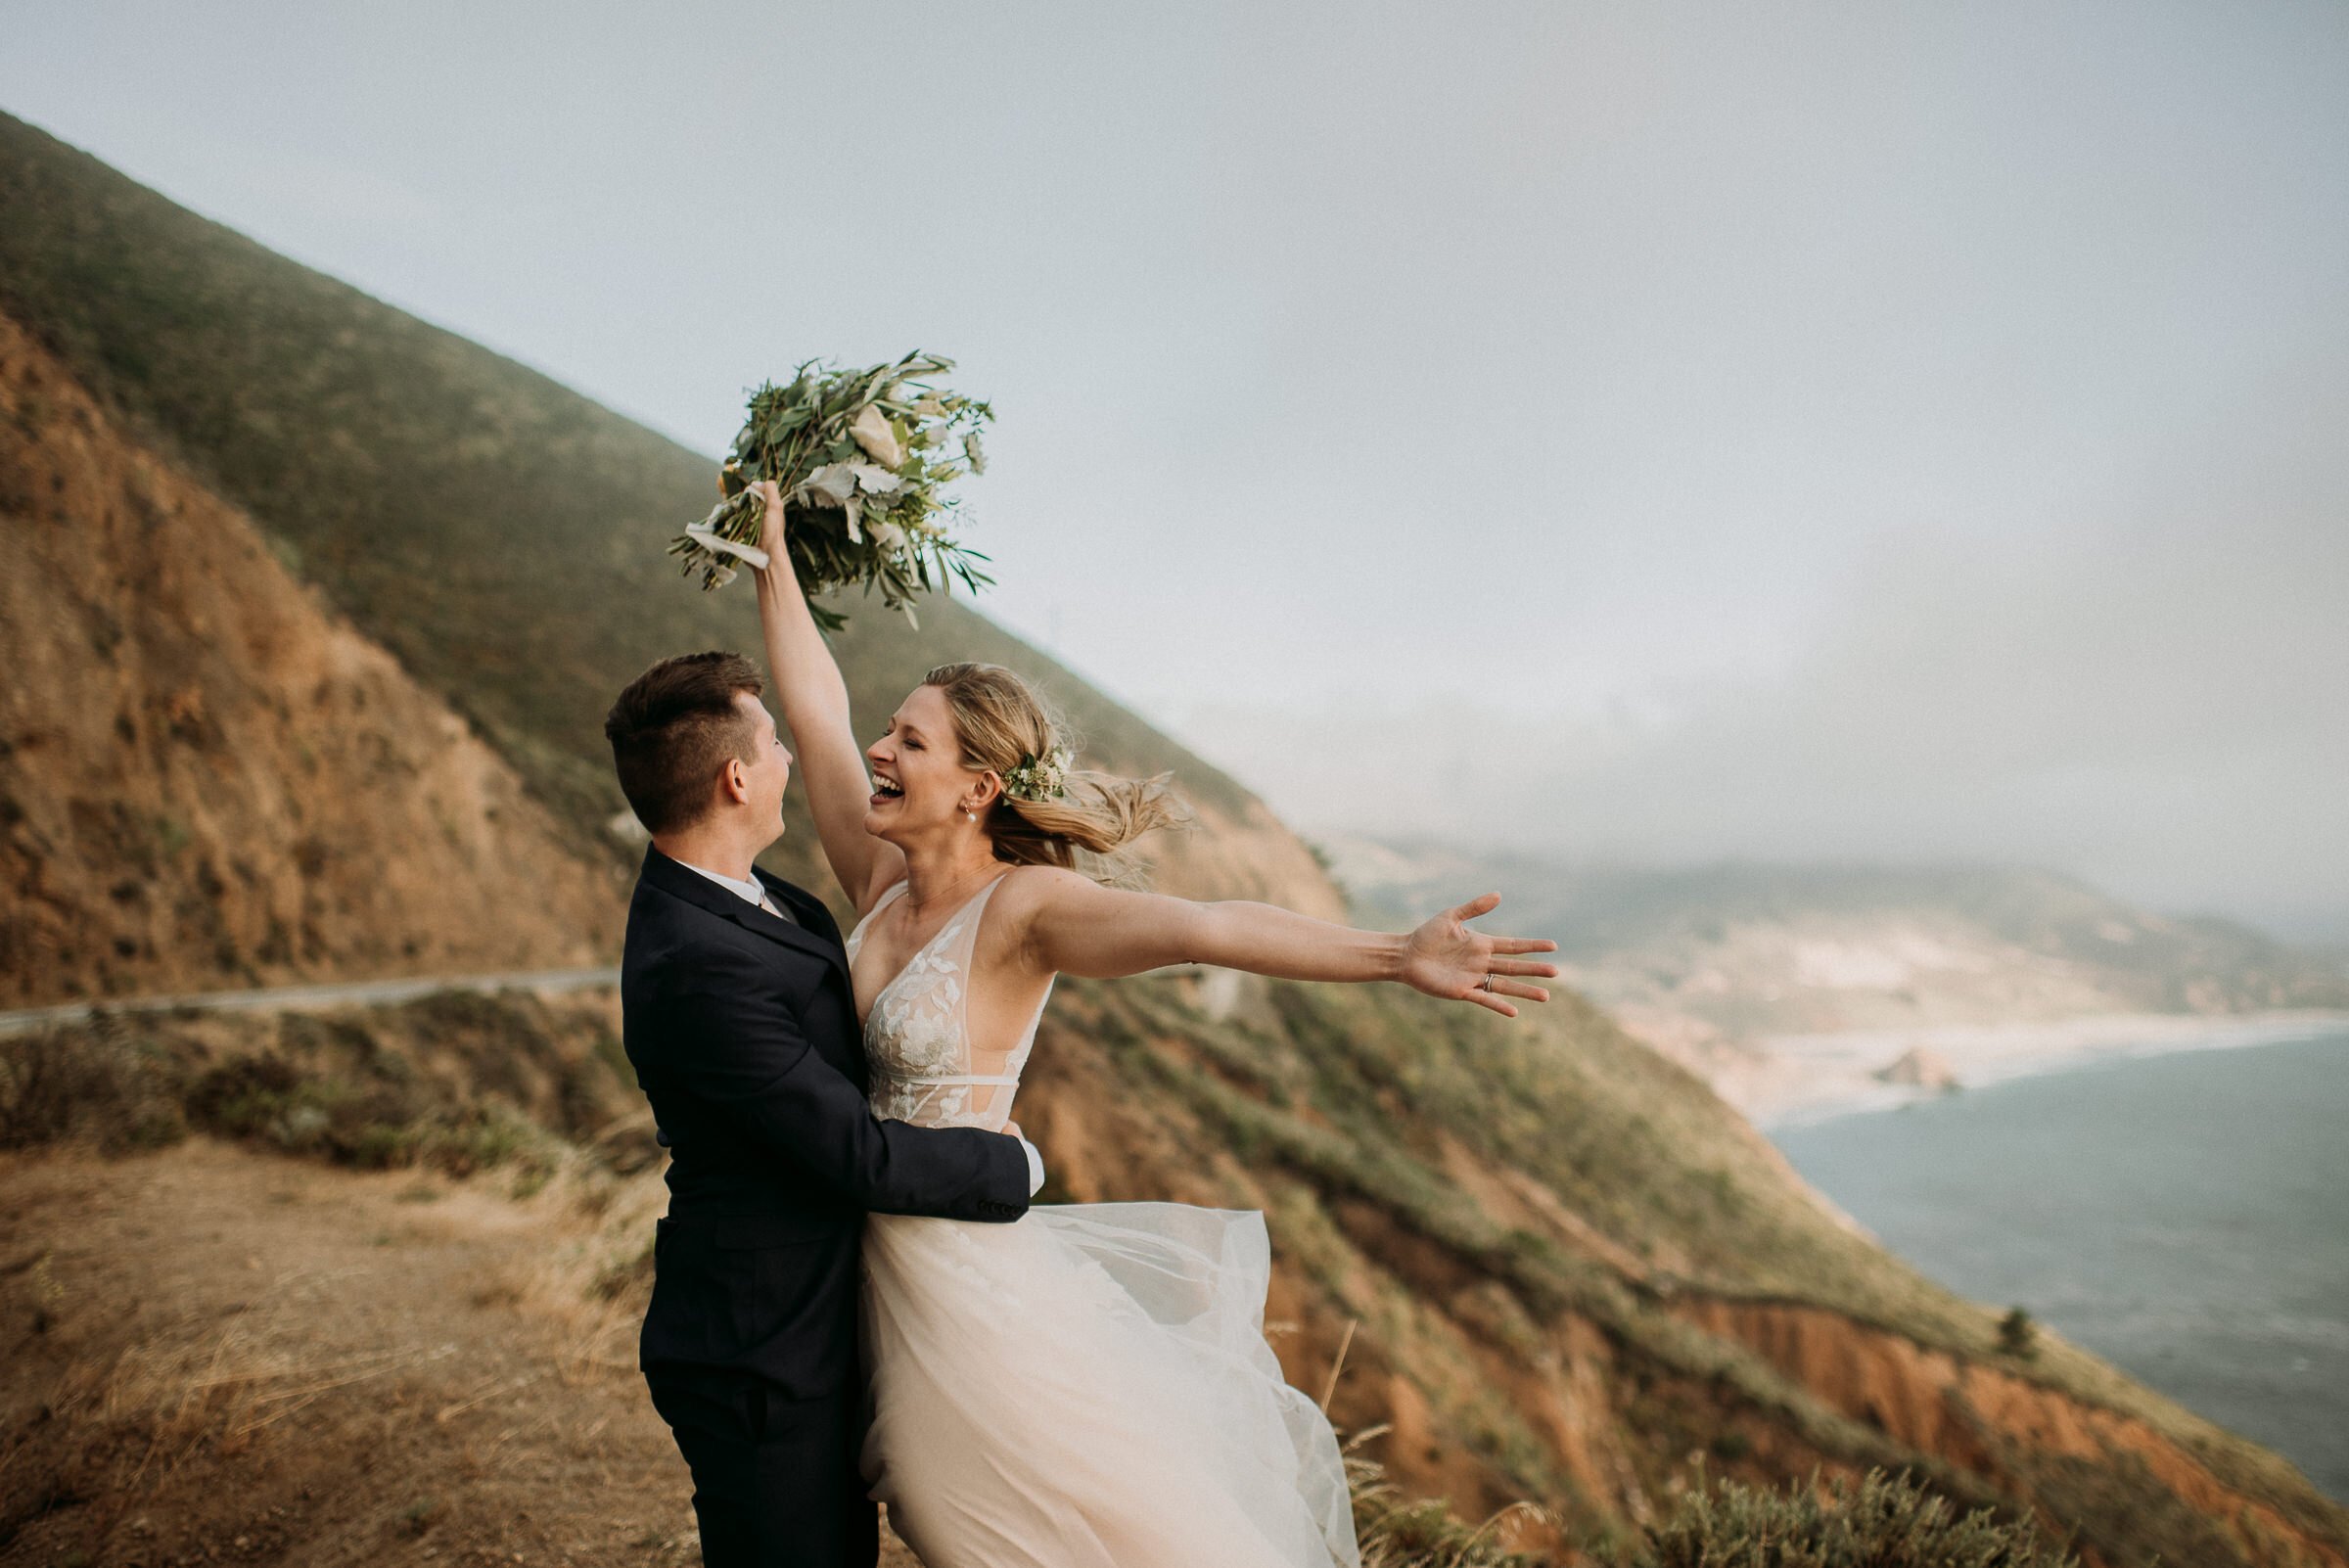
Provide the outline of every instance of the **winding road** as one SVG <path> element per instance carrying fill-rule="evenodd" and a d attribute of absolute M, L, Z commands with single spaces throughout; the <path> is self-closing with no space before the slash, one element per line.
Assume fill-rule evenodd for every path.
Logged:
<path fill-rule="evenodd" d="M 619 968 L 542 970 L 463 976 L 431 976 L 373 981 L 291 986 L 165 996 L 112 998 L 0 1012 L 0 1035 L 18 1034 L 52 1026 L 87 1021 L 99 1013 L 127 1014 L 198 1010 L 304 1010 L 357 1004 L 399 1002 L 440 991 L 494 992 L 511 989 L 555 992 L 618 986 Z"/>

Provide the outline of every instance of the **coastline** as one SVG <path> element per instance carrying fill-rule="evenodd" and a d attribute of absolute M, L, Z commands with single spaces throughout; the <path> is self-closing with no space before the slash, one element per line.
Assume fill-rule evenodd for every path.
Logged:
<path fill-rule="evenodd" d="M 1961 1025 L 1768 1037 L 1753 1041 L 1754 1065 L 1723 1074 L 1716 1088 L 1762 1130 L 1887 1110 L 1951 1092 L 2064 1071 L 2097 1062 L 2188 1051 L 2240 1048 L 2349 1034 L 2349 1009 L 2286 1009 L 2228 1015 L 2113 1014 L 1994 1025 Z M 1874 1073 L 1918 1049 L 1930 1053 L 1952 1073 L 1957 1086 L 1883 1082 Z"/>

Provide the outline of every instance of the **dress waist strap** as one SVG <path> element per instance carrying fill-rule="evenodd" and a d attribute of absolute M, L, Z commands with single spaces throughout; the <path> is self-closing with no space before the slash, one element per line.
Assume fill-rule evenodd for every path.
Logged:
<path fill-rule="evenodd" d="M 876 1075 L 898 1083 L 933 1085 L 1016 1085 L 1021 1081 L 1017 1075 L 934 1075 L 905 1073 L 883 1067 L 874 1069 Z"/>

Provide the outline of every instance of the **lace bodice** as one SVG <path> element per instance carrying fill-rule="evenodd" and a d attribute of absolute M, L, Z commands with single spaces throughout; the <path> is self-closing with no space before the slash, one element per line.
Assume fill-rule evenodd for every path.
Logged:
<path fill-rule="evenodd" d="M 1043 1013 L 1041 1001 L 1015 1045 L 1007 1050 L 977 1050 L 965 1027 L 966 987 L 978 929 L 986 904 L 1008 871 L 965 902 L 876 995 L 862 1035 L 870 1072 L 870 1102 L 875 1117 L 929 1126 L 969 1126 L 999 1130 L 1010 1119 L 1010 1105 Z M 845 946 L 852 967 L 868 924 L 907 890 L 902 879 L 891 887 L 847 937 Z"/>

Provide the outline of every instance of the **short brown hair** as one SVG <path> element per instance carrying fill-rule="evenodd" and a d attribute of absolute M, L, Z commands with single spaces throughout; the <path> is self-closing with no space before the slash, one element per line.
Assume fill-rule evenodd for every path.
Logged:
<path fill-rule="evenodd" d="M 734 702 L 736 692 L 763 693 L 762 679 L 750 660 L 731 652 L 712 651 L 665 658 L 642 673 L 622 691 L 604 720 L 622 793 L 644 828 L 657 835 L 688 828 L 706 811 L 715 774 L 729 758 L 754 765 L 757 760 L 754 729 Z"/>

